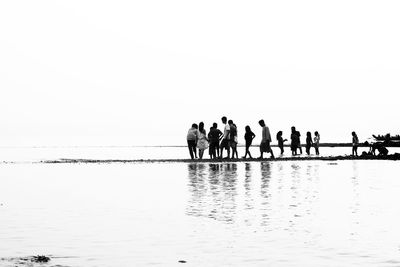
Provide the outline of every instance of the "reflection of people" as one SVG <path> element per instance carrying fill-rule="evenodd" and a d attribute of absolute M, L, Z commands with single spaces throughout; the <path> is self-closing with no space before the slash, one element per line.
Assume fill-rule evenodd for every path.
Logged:
<path fill-rule="evenodd" d="M 279 131 L 277 134 L 276 138 L 277 138 L 278 143 L 278 147 L 279 147 L 281 151 L 281 155 L 283 155 L 284 151 L 284 142 L 288 140 L 287 139 L 283 139 L 282 134 L 283 134 L 282 131 Z"/>
<path fill-rule="evenodd" d="M 264 120 L 260 120 L 259 123 L 259 124 L 262 128 L 262 139 L 260 145 L 260 155 L 259 159 L 261 159 L 263 158 L 263 154 L 264 152 L 269 153 L 271 153 L 271 158 L 274 158 L 274 155 L 270 145 L 271 139 L 271 137 L 269 129 L 265 124 Z"/>
<path fill-rule="evenodd" d="M 314 146 L 316 155 L 319 155 L 319 148 L 320 136 L 318 132 L 319 131 L 315 131 L 314 136 L 315 134 L 314 141 Z"/>
<path fill-rule="evenodd" d="M 194 123 L 190 129 L 188 131 L 187 138 L 187 142 L 189 151 L 191 158 L 192 159 L 197 158 L 196 149 L 196 145 L 198 134 L 198 128 L 197 124 Z"/>
<path fill-rule="evenodd" d="M 353 130 L 352 135 L 352 155 L 358 156 L 357 150 L 358 148 L 359 140 L 357 135 Z"/>
<path fill-rule="evenodd" d="M 252 158 L 251 154 L 249 150 L 250 147 L 252 143 L 253 138 L 254 139 L 256 135 L 252 132 L 250 127 L 248 126 L 246 126 L 245 129 L 246 132 L 244 136 L 245 140 L 245 144 L 246 148 L 244 157 L 242 158 L 246 158 L 247 154 L 248 154 L 250 158 Z"/>
<path fill-rule="evenodd" d="M 307 155 L 310 155 L 310 149 L 313 143 L 312 140 L 311 132 L 308 131 L 306 134 L 306 151 Z"/>
<path fill-rule="evenodd" d="M 230 131 L 230 127 L 227 123 L 227 119 L 225 116 L 221 118 L 222 123 L 226 126 L 224 126 L 224 131 L 221 143 L 220 144 L 220 156 L 222 159 L 223 155 L 223 149 L 225 148 L 227 151 L 227 158 L 231 157 L 230 156 L 229 136 Z"/>
<path fill-rule="evenodd" d="M 198 136 L 197 147 L 199 150 L 199 158 L 201 159 L 203 158 L 204 150 L 208 148 L 208 140 L 206 134 L 206 132 L 204 128 L 204 124 L 205 123 L 201 122 L 199 124 Z"/>
<path fill-rule="evenodd" d="M 208 136 L 210 143 L 209 149 L 210 154 L 210 158 L 214 158 L 219 157 L 219 138 L 223 135 L 221 131 L 217 128 L 217 123 L 213 123 L 213 127 L 210 128 L 210 131 Z"/>

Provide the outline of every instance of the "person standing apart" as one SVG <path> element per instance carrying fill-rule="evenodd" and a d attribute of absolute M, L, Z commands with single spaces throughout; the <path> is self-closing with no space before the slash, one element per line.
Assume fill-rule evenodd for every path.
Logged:
<path fill-rule="evenodd" d="M 246 132 L 244 136 L 245 140 L 245 144 L 246 148 L 245 154 L 243 158 L 246 158 L 247 154 L 249 155 L 249 158 L 252 158 L 251 154 L 249 150 L 250 147 L 252 143 L 253 138 L 254 139 L 256 135 L 252 132 L 250 126 L 246 126 L 245 129 Z"/>
<path fill-rule="evenodd" d="M 222 123 L 226 126 L 224 126 L 224 131 L 221 143 L 220 144 L 220 158 L 224 157 L 223 156 L 223 149 L 226 149 L 227 151 L 227 157 L 225 158 L 229 159 L 230 157 L 230 148 L 229 144 L 230 132 L 230 127 L 227 123 L 227 119 L 224 115 L 221 119 Z"/>
<path fill-rule="evenodd" d="M 196 150 L 196 146 L 198 134 L 198 128 L 197 124 L 194 123 L 190 129 L 188 130 L 187 139 L 187 143 L 191 159 L 197 158 Z"/>
<path fill-rule="evenodd" d="M 287 139 L 283 139 L 282 134 L 283 134 L 282 131 L 279 131 L 277 134 L 276 138 L 277 138 L 278 143 L 278 147 L 279 147 L 281 151 L 281 155 L 283 155 L 284 151 L 284 142 L 288 140 Z"/>
<path fill-rule="evenodd" d="M 313 143 L 312 141 L 312 137 L 311 132 L 308 131 L 306 135 L 306 151 L 307 155 L 310 155 L 310 150 Z"/>
<path fill-rule="evenodd" d="M 204 123 L 202 122 L 199 123 L 198 136 L 197 147 L 199 150 L 199 158 L 202 160 L 205 149 L 207 149 L 209 144 L 208 145 L 208 140 L 205 129 L 204 128 Z"/>
<path fill-rule="evenodd" d="M 320 136 L 318 132 L 319 131 L 315 131 L 314 142 L 314 146 L 316 155 L 319 155 L 319 148 Z"/>
<path fill-rule="evenodd" d="M 354 156 L 358 156 L 357 150 L 358 148 L 359 140 L 357 135 L 353 130 L 352 135 L 352 155 Z"/>
<path fill-rule="evenodd" d="M 260 120 L 259 123 L 259 124 L 262 128 L 262 140 L 260 144 L 260 155 L 259 159 L 263 159 L 263 154 L 264 152 L 269 153 L 271 153 L 271 157 L 273 160 L 274 156 L 274 155 L 270 145 L 271 139 L 271 137 L 269 129 L 265 124 L 264 120 Z"/>

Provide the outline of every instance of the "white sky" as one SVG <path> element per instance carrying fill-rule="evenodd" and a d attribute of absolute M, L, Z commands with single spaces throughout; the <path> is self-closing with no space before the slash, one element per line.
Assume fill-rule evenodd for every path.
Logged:
<path fill-rule="evenodd" d="M 238 125 L 240 139 L 244 133 L 244 126 L 250 125 L 259 138 L 258 120 L 264 118 L 273 135 L 279 130 L 284 130 L 284 137 L 289 137 L 290 126 L 295 125 L 305 135 L 306 131 L 320 131 L 322 142 L 350 141 L 354 129 L 362 141 L 373 134 L 400 133 L 398 117 L 398 90 L 400 86 L 400 1 L 174 1 L 52 1 L 0 1 L 0 145 L 150 145 L 185 144 L 187 130 L 193 122 L 205 121 L 207 131 L 214 120 L 221 126 L 220 119 L 224 114 Z"/>

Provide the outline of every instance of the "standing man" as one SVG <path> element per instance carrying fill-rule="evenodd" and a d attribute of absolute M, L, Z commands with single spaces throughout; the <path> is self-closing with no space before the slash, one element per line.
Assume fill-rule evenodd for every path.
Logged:
<path fill-rule="evenodd" d="M 215 158 L 219 157 L 219 141 L 220 137 L 224 134 L 216 127 L 218 126 L 217 123 L 213 123 L 213 127 L 210 130 L 209 135 L 210 147 L 209 145 L 210 153 L 210 157 L 215 159 Z"/>
<path fill-rule="evenodd" d="M 265 124 L 264 120 L 260 120 L 259 123 L 259 124 L 262 128 L 262 139 L 260 145 L 260 155 L 259 159 L 263 159 L 263 154 L 264 152 L 271 153 L 271 158 L 274 159 L 274 155 L 270 145 L 271 139 L 272 141 L 269 129 Z"/>
<path fill-rule="evenodd" d="M 196 149 L 198 134 L 198 125 L 194 123 L 192 126 L 188 131 L 187 138 L 187 142 L 190 155 L 192 160 L 195 158 L 197 158 Z"/>
<path fill-rule="evenodd" d="M 223 149 L 225 148 L 227 151 L 227 157 L 229 160 L 230 156 L 230 146 L 229 142 L 230 134 L 230 127 L 227 123 L 227 119 L 224 115 L 221 119 L 221 120 L 224 125 L 224 131 L 220 145 L 220 158 L 223 158 Z"/>

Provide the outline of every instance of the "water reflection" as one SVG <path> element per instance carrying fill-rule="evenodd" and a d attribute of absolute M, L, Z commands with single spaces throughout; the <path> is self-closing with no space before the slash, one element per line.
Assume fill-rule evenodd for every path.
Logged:
<path fill-rule="evenodd" d="M 188 165 L 189 190 L 191 194 L 191 198 L 189 202 L 187 213 L 189 215 L 201 217 L 205 217 L 226 222 L 234 222 L 236 205 L 237 185 L 237 163 L 223 164 L 218 164 L 212 163 L 208 164 L 202 163 L 193 163 Z M 204 170 L 208 170 L 208 179 L 205 178 L 207 175 Z"/>
<path fill-rule="evenodd" d="M 318 186 L 319 180 L 319 163 L 310 163 L 261 162 L 257 163 L 196 163 L 188 164 L 188 190 L 190 195 L 186 211 L 187 215 L 212 219 L 229 223 L 241 222 L 248 226 L 256 224 L 263 227 L 265 231 L 275 230 L 279 227 L 285 231 L 296 231 L 299 221 L 307 220 L 312 214 L 319 192 Z"/>

